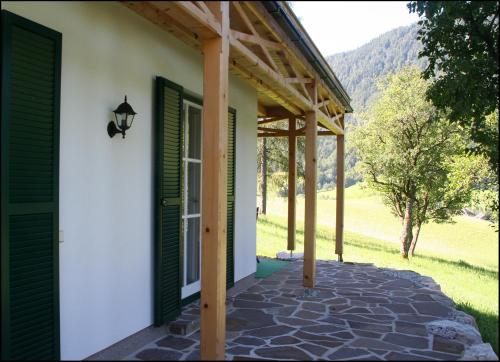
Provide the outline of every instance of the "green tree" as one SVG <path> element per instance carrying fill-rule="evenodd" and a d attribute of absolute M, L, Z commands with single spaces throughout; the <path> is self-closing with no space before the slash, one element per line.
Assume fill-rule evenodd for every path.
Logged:
<path fill-rule="evenodd" d="M 499 57 L 498 50 L 499 28 L 499 1 L 409 1 L 408 6 L 410 12 L 416 12 L 422 18 L 418 23 L 421 27 L 418 38 L 424 46 L 418 56 L 428 58 L 428 65 L 423 74 L 426 79 L 435 78 L 436 80 L 426 93 L 438 109 L 449 111 L 448 117 L 451 121 L 459 123 L 467 129 L 476 145 L 476 151 L 487 155 L 494 170 L 498 170 L 498 129 L 492 129 L 487 121 L 487 116 L 493 113 L 498 107 Z"/>
<path fill-rule="evenodd" d="M 426 174 L 427 179 L 419 188 L 415 199 L 414 229 L 409 251 L 413 257 L 422 225 L 431 221 L 438 223 L 453 222 L 452 217 L 461 213 L 463 209 L 471 200 L 472 192 L 476 189 L 477 185 L 490 177 L 490 170 L 487 159 L 483 156 L 470 153 L 460 154 L 463 141 L 460 137 L 453 142 L 447 142 L 450 147 L 441 154 L 445 156 L 442 161 L 428 168 Z"/>
<path fill-rule="evenodd" d="M 468 172 L 459 173 L 462 162 L 474 156 L 464 156 L 462 152 L 465 141 L 462 130 L 441 117 L 441 113 L 427 100 L 425 94 L 431 83 L 422 78 L 419 68 L 410 67 L 387 77 L 385 82 L 380 84 L 382 93 L 365 115 L 366 123 L 354 130 L 353 139 L 359 161 L 357 168 L 369 185 L 383 195 L 384 201 L 395 215 L 401 219 L 400 252 L 404 258 L 408 258 L 412 242 L 414 250 L 422 225 L 431 220 L 442 222 L 448 221 L 461 210 L 464 204 L 469 201 L 473 183 L 476 173 L 473 165 L 467 168 Z"/>
<path fill-rule="evenodd" d="M 266 140 L 267 167 L 269 176 L 268 181 L 270 181 L 280 196 L 286 196 L 288 188 L 288 180 L 286 176 L 288 172 L 288 137 L 268 137 Z M 297 137 L 296 159 L 297 165 L 297 190 L 299 194 L 302 191 L 304 178 L 304 157 L 305 137 Z M 257 157 L 259 166 L 258 171 L 258 180 L 262 183 L 261 175 L 262 173 L 260 165 L 262 164 L 263 156 L 263 137 L 258 144 L 258 153 Z M 265 128 L 288 129 L 288 120 L 265 124 Z M 299 129 L 306 124 L 300 120 L 296 122 Z"/>

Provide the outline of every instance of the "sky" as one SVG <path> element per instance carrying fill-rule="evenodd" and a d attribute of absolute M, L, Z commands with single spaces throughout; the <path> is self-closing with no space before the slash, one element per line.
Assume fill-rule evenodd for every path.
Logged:
<path fill-rule="evenodd" d="M 410 14 L 406 5 L 408 1 L 370 1 L 366 2 L 350 1 L 293 1 L 292 8 L 294 12 L 299 18 L 302 24 L 320 51 L 324 56 L 355 49 L 382 34 L 397 27 L 408 25 L 418 21 L 418 15 L 414 13 Z"/>

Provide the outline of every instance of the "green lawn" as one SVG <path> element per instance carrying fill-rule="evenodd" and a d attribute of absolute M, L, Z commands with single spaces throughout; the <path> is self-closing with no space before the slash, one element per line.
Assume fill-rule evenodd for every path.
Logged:
<path fill-rule="evenodd" d="M 376 195 L 357 186 L 346 189 L 345 218 L 344 261 L 371 262 L 378 266 L 413 270 L 421 274 L 430 276 L 441 285 L 442 290 L 456 302 L 459 308 L 473 315 L 478 323 L 484 340 L 491 344 L 498 355 L 498 305 L 499 295 L 498 272 L 498 235 L 486 221 L 465 217 L 457 217 L 455 224 L 434 224 L 424 225 L 416 250 L 416 256 L 408 261 L 399 256 L 397 240 L 400 230 L 400 222 L 394 218 Z M 268 212 L 266 216 L 259 215 L 257 233 L 257 255 L 275 257 L 276 253 L 286 249 L 286 198 L 273 198 L 268 200 Z M 335 207 L 335 191 L 327 191 L 318 193 L 318 206 L 317 259 L 337 259 L 334 253 Z M 297 207 L 297 252 L 303 252 L 303 198 L 298 198 Z"/>

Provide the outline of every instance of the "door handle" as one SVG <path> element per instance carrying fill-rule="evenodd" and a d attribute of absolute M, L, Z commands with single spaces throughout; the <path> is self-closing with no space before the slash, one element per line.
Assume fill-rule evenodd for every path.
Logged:
<path fill-rule="evenodd" d="M 163 198 L 161 202 L 162 206 L 166 206 L 165 207 L 168 205 L 168 201 L 167 198 Z"/>

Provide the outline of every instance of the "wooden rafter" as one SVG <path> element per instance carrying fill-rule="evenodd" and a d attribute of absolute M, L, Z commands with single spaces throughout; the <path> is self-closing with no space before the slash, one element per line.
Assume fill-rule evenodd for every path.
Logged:
<path fill-rule="evenodd" d="M 258 127 L 256 128 L 260 131 L 269 132 L 273 132 L 278 133 L 282 131 L 283 131 L 283 130 L 275 128 L 263 127 Z"/>
<path fill-rule="evenodd" d="M 311 78 L 299 77 L 292 77 L 290 78 L 285 78 L 285 82 L 288 84 L 301 83 L 305 84 L 307 83 L 311 83 L 313 80 Z"/>
<path fill-rule="evenodd" d="M 244 33 L 239 31 L 233 30 L 231 30 L 231 35 L 235 38 L 241 41 L 247 42 L 261 46 L 265 45 L 265 47 L 275 49 L 282 49 L 283 47 L 281 43 L 274 42 L 254 35 Z"/>
<path fill-rule="evenodd" d="M 319 99 L 318 122 L 336 134 L 343 134 L 343 129 L 335 117 L 344 113 L 344 108 L 335 95 L 318 76 L 312 67 L 288 36 L 259 2 L 231 2 L 231 11 L 240 23 L 234 25 L 237 29 L 230 29 L 230 71 L 248 81 L 261 94 L 280 105 L 287 112 L 302 118 L 307 111 L 313 110 L 313 105 L 307 91 L 306 86 L 316 79 Z M 214 2 L 194 1 L 179 1 L 173 2 L 154 1 L 150 2 L 124 2 L 125 5 L 195 48 L 201 49 L 201 40 L 212 38 L 220 35 L 220 24 L 214 15 Z M 267 107 L 259 107 L 258 115 L 270 115 L 262 112 Z M 245 33 L 247 28 L 249 33 Z"/>
<path fill-rule="evenodd" d="M 262 38 L 258 33 L 250 20 L 244 10 L 242 6 L 239 2 L 233 2 L 233 5 L 244 22 L 247 27 L 255 38 L 259 39 L 263 39 Z M 276 70 L 278 70 L 278 67 L 271 56 L 267 48 L 266 47 L 264 42 L 258 42 L 256 43 L 260 46 L 264 53 L 268 61 L 270 66 Z"/>
<path fill-rule="evenodd" d="M 324 104 L 324 100 L 322 94 L 321 96 L 321 92 L 318 92 L 318 97 L 320 101 L 317 105 L 317 109 L 321 109 Z M 331 116 L 327 105 L 325 106 L 326 114 L 327 116 L 331 118 Z"/>
<path fill-rule="evenodd" d="M 207 13 L 203 11 L 193 3 L 189 1 L 174 1 L 173 3 L 179 8 L 190 15 L 198 24 L 193 27 L 204 27 L 210 30 L 216 35 L 221 36 L 221 25 L 219 21 L 217 21 L 211 12 Z"/>
<path fill-rule="evenodd" d="M 205 3 L 204 1 L 195 1 L 195 3 L 204 13 L 213 17 L 214 16 L 210 9 L 208 7 Z"/>
<path fill-rule="evenodd" d="M 322 112 L 323 111 L 318 110 L 318 115 L 320 120 L 325 127 L 336 134 L 342 134 L 344 133 L 343 128 L 338 126 L 333 120 Z"/>
<path fill-rule="evenodd" d="M 330 99 L 325 99 L 327 100 L 323 100 L 317 104 L 318 109 L 325 107 L 328 116 L 331 117 L 330 113 L 327 106 L 328 105 L 333 101 Z"/>
<path fill-rule="evenodd" d="M 306 83 L 300 82 L 298 84 L 301 89 L 303 93 L 309 100 L 309 101 L 313 101 L 312 100 L 310 96 L 309 93 L 306 88 L 305 84 Z M 294 63 L 290 62 L 289 65 L 293 72 L 295 77 L 298 78 L 303 78 L 301 75 L 301 74 L 293 64 Z M 309 85 L 312 82 L 308 82 Z"/>
<path fill-rule="evenodd" d="M 168 13 L 161 10 L 149 2 L 144 1 L 130 1 L 123 4 L 128 7 L 128 8 L 139 14 L 148 20 L 174 36 L 180 39 L 189 45 L 197 49 L 201 49 L 201 45 L 198 39 L 199 35 L 191 29 L 189 29 L 180 23 L 175 19 L 171 18 Z"/>
<path fill-rule="evenodd" d="M 289 118 L 275 117 L 271 117 L 273 118 L 263 119 L 258 121 L 258 125 L 266 124 L 276 122 L 282 121 L 287 119 Z"/>
<path fill-rule="evenodd" d="M 235 72 L 236 74 L 250 82 L 257 90 L 261 91 L 266 94 L 287 110 L 292 114 L 300 114 L 302 113 L 301 109 L 297 108 L 293 103 L 288 101 L 285 97 L 277 93 L 276 90 L 261 81 L 254 73 L 249 71 L 248 68 L 238 62 L 234 59 L 231 59 L 231 70 Z"/>

